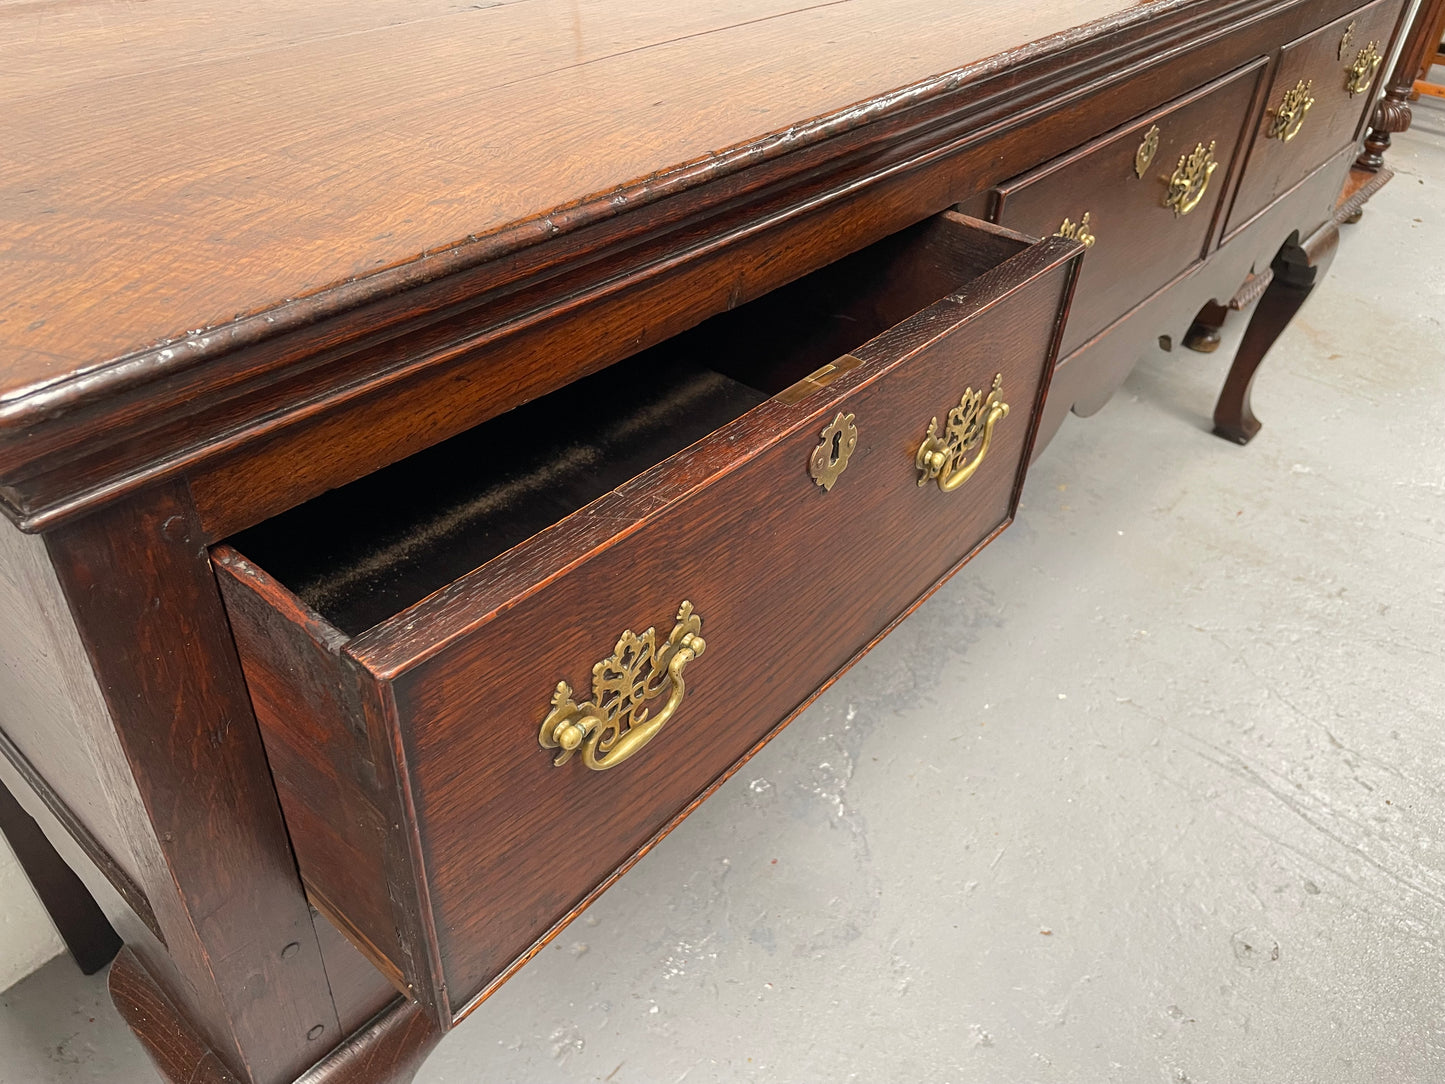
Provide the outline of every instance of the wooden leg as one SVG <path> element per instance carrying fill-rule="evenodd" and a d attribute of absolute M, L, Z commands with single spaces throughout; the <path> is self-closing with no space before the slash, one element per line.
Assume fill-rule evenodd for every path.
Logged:
<path fill-rule="evenodd" d="M 1356 166 L 1373 171 L 1380 169 L 1384 163 L 1383 155 L 1390 149 L 1393 134 L 1405 131 L 1410 127 L 1413 118 L 1407 95 L 1398 92 L 1397 88 L 1391 87 L 1384 98 L 1376 105 L 1364 143 L 1364 149 L 1356 160 Z"/>
<path fill-rule="evenodd" d="M 1229 313 L 1228 308 L 1211 301 L 1202 308 L 1195 318 L 1183 340 L 1183 345 L 1192 350 L 1203 353 L 1213 353 L 1221 342 L 1220 331 Z"/>
<path fill-rule="evenodd" d="M 207 1043 L 193 1030 L 131 952 L 123 948 L 112 967 L 109 982 L 112 998 L 120 1013 L 138 1037 L 162 1077 L 173 1084 L 241 1084 Z M 415 1003 L 399 998 L 298 1078 L 295 1084 L 409 1084 L 442 1035 L 435 1025 Z"/>
<path fill-rule="evenodd" d="M 398 999 L 301 1078 L 298 1084 L 409 1084 L 442 1035 L 430 1016 L 414 1002 Z"/>
<path fill-rule="evenodd" d="M 0 782 L 0 828 L 73 957 L 84 974 L 94 974 L 109 964 L 121 947 L 121 940 L 86 887 L 55 850 L 36 823 L 19 804 L 4 784 Z"/>
<path fill-rule="evenodd" d="M 167 483 L 44 535 L 43 542 L 106 711 L 89 724 L 108 739 L 109 773 L 129 784 L 127 821 L 122 827 L 155 917 L 157 946 L 140 941 L 130 950 L 226 1071 L 246 1084 L 289 1084 L 343 1039 L 343 1031 L 205 547 L 184 485 Z"/>
<path fill-rule="evenodd" d="M 1331 222 L 1302 246 L 1292 239 L 1280 251 L 1271 265 L 1273 277 L 1260 299 L 1245 332 L 1214 411 L 1214 433 L 1241 445 L 1248 443 L 1259 431 L 1261 424 L 1252 411 L 1250 398 L 1253 379 L 1266 354 L 1302 305 L 1332 258 L 1338 241 L 1338 226 Z"/>
<path fill-rule="evenodd" d="M 1383 155 L 1391 146 L 1391 134 L 1406 131 L 1412 123 L 1412 113 L 1409 102 L 1413 95 L 1414 84 L 1428 56 L 1434 53 L 1439 46 L 1439 27 L 1445 23 L 1445 0 L 1423 0 L 1408 33 L 1394 68 L 1385 82 L 1384 95 L 1375 107 L 1363 151 L 1355 163 L 1364 169 L 1377 170 L 1383 165 Z"/>

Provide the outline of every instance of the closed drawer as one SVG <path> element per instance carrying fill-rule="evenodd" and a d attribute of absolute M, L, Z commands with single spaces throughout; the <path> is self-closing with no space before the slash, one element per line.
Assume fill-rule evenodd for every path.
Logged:
<path fill-rule="evenodd" d="M 221 585 L 300 866 L 313 901 L 445 1026 L 460 1017 L 929 590 L 1008 524 L 1014 512 L 1081 248 L 1063 239 L 1034 240 L 947 213 L 578 383 L 240 535 L 214 550 Z M 947 433 L 972 423 L 968 436 L 935 460 L 918 456 L 933 417 Z"/>
<path fill-rule="evenodd" d="M 1266 107 L 1253 133 L 1244 172 L 1228 223 L 1227 234 L 1240 228 L 1358 137 L 1375 97 L 1374 92 L 1401 8 L 1400 0 L 1379 0 L 1283 47 L 1267 94 Z"/>
<path fill-rule="evenodd" d="M 1082 238 L 1090 247 L 1083 264 L 1061 351 L 1061 360 L 1203 257 L 1265 62 L 1260 60 L 994 189 L 993 221 L 1036 237 L 1058 232 Z"/>

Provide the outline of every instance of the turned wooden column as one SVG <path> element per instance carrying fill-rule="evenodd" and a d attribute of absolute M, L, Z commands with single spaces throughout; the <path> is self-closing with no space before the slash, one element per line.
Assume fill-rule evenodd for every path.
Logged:
<path fill-rule="evenodd" d="M 1374 110 L 1362 153 L 1355 163 L 1361 168 L 1376 170 L 1383 166 L 1383 154 L 1390 148 L 1392 133 L 1406 132 L 1412 121 L 1411 101 L 1414 86 L 1428 55 L 1432 57 L 1439 44 L 1442 21 L 1445 21 L 1445 0 L 1423 0 L 1407 33 L 1404 45 L 1387 81 L 1384 94 Z"/>
<path fill-rule="evenodd" d="M 1271 264 L 1272 277 L 1256 306 L 1234 359 L 1214 411 L 1214 434 L 1238 444 L 1247 444 L 1258 432 L 1262 425 L 1252 411 L 1251 394 L 1253 380 L 1265 356 L 1308 297 L 1334 258 L 1338 245 L 1338 223 L 1331 221 L 1302 244 L 1293 238 L 1283 246 Z"/>

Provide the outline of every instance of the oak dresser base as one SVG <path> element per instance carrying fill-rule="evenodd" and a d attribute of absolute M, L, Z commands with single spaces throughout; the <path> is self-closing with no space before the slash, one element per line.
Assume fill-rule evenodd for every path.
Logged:
<path fill-rule="evenodd" d="M 0 674 L 0 820 L 84 967 L 101 966 L 124 938 L 109 975 L 113 1002 L 170 1084 L 407 1084 L 445 1032 L 767 739 L 909 606 L 1011 521 L 1029 456 L 1042 450 L 1067 414 L 1099 410 L 1145 350 L 1160 340 L 1210 352 L 1232 311 L 1249 319 L 1214 411 L 1214 432 L 1243 445 L 1259 431 L 1249 392 L 1263 358 L 1327 271 L 1343 224 L 1390 177 L 1378 154 L 1409 119 L 1398 68 L 1373 114 L 1406 0 L 984 0 L 926 37 L 896 22 L 887 0 L 861 0 L 808 18 L 863 19 L 852 68 L 902 36 L 866 102 L 838 102 L 833 84 L 759 87 L 784 99 L 756 133 L 692 100 L 702 133 L 645 120 L 657 92 L 645 45 L 620 51 L 622 77 L 588 124 L 631 124 L 621 150 L 579 137 L 584 102 L 557 64 L 550 143 L 502 122 L 495 147 L 533 165 L 492 179 L 507 196 L 480 235 L 424 234 L 402 255 L 387 240 L 418 222 L 445 229 L 449 192 L 420 191 L 448 170 L 475 187 L 480 154 L 433 131 L 429 166 L 377 156 L 396 132 L 439 115 L 465 136 L 518 110 L 476 108 L 475 63 L 409 115 L 404 93 L 372 122 L 355 86 L 318 117 L 341 128 L 324 153 L 377 183 L 342 213 L 327 186 L 347 169 L 294 161 L 306 117 L 259 116 L 255 131 L 286 130 L 275 156 L 172 162 L 180 191 L 313 172 L 288 203 L 262 187 L 231 194 L 147 249 L 167 254 L 112 296 L 88 279 L 92 247 L 57 258 L 47 246 L 111 221 L 172 228 L 178 204 L 162 146 L 155 176 L 56 217 L 29 174 L 0 196 L 29 209 L 34 261 L 8 260 L 2 285 L 36 312 L 0 358 L 0 570 Z M 546 627 L 581 625 L 687 563 L 646 554 L 644 587 L 596 559 L 586 591 L 564 592 L 603 551 L 638 552 L 668 505 L 708 510 L 680 548 L 690 557 L 754 540 L 729 517 L 785 487 L 818 535 L 866 483 L 887 494 L 878 523 L 906 507 L 968 523 L 967 549 L 935 553 L 861 626 L 727 746 L 657 744 L 680 787 L 563 886 L 501 850 L 479 873 L 477 825 L 433 835 L 416 815 L 418 717 L 466 751 L 471 692 L 528 632 L 504 622 L 555 587 Z M 230 542 L 250 530 L 726 314 L 736 314 L 929 220 L 944 221 L 968 253 L 1000 254 L 875 327 L 866 349 L 764 386 L 749 412 L 584 499 L 525 539 L 354 636 L 341 634 L 263 579 Z M 663 789 L 618 776 L 608 793 L 539 746 L 536 729 L 558 677 L 579 678 L 561 662 L 493 777 L 571 787 L 602 811 L 629 785 L 636 803 Z M 971 492 L 998 506 L 975 525 L 945 500 L 987 412 L 1004 435 Z M 709 669 L 733 650 L 759 689 L 782 683 L 710 626 L 690 703 L 707 705 Z M 565 645 L 583 676 L 623 629 L 691 614 L 674 595 L 629 626 L 608 612 L 600 651 Z M 966 25 L 1010 46 L 992 57 L 917 60 Z M 944 329 L 959 334 L 946 364 L 989 368 L 905 400 L 908 374 L 935 376 Z M 688 70 L 707 74 L 708 34 L 682 34 L 657 3 L 658 34 L 675 34 Z M 453 670 L 424 667 L 485 627 L 512 630 Z M 733 601 L 790 554 L 783 544 L 735 578 L 712 592 Z M 295 661 L 309 659 L 319 713 L 286 710 Z M 301 647 L 267 671 L 246 655 L 280 626 Z M 172 311 L 173 299 L 213 281 L 225 313 Z M 438 913 L 425 865 L 450 845 L 449 895 Z M 1316 77 L 1273 84 L 1288 58 L 1322 57 Z M 849 434 L 851 402 L 877 403 L 875 383 L 894 398 Z M 448 988 L 445 953 L 487 957 Z M 721 484 L 767 465 L 778 469 L 749 494 Z M 509 4 L 462 17 L 526 20 L 530 5 Z M 1076 291 L 1096 242 L 1096 267 L 1125 268 Z M 295 758 L 283 762 L 275 727 L 296 722 Z M 413 609 L 431 616 L 433 640 L 398 624 Z M 451 814 L 475 788 L 465 778 L 439 802 Z M 587 180 L 604 151 L 624 176 Z M 1045 208 L 1029 230 L 995 216 Z M 248 643 L 235 599 L 260 614 Z M 434 754 L 428 768 L 442 778 L 462 757 Z M 749 627 L 767 607 L 751 602 L 732 624 Z M 1338 194 L 1373 116 L 1366 155 Z M 1067 332 L 1071 298 L 1091 322 Z M 675 163 L 676 139 L 707 151 Z M 318 804 L 292 801 L 306 777 Z M 431 681 L 392 682 L 412 665 Z M 872 419 L 896 426 L 873 444 Z"/>

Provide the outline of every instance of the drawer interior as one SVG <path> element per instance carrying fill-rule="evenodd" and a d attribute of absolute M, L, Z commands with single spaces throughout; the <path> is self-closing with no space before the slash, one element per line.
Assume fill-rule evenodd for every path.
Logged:
<path fill-rule="evenodd" d="M 717 429 L 1023 250 L 1026 240 L 941 214 L 573 384 L 349 485 L 332 491 L 235 536 L 232 543 L 341 631 L 352 637 L 405 609 Z"/>

